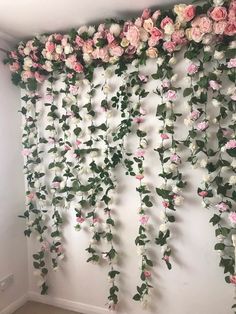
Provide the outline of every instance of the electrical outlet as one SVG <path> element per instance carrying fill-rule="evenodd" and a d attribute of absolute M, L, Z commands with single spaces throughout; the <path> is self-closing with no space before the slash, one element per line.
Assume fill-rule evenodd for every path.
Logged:
<path fill-rule="evenodd" d="M 13 282 L 14 278 L 14 275 L 12 274 L 9 275 L 1 279 L 0 280 L 0 290 L 3 291 L 7 289 Z"/>

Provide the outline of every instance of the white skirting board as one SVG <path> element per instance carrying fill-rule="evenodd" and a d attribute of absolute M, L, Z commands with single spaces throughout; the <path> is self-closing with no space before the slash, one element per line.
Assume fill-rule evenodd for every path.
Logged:
<path fill-rule="evenodd" d="M 0 311 L 0 314 L 11 314 L 26 303 L 28 300 L 28 295 L 24 295 L 26 296 L 23 296 L 17 300 L 12 303 L 4 309 Z"/>
<path fill-rule="evenodd" d="M 33 292 L 29 292 L 28 296 L 28 300 L 34 301 L 50 305 L 55 306 L 69 310 L 85 314 L 102 314 L 111 313 L 110 311 L 105 308 L 103 308 L 95 306 L 77 302 L 59 298 L 47 296 L 43 296 L 37 293 Z M 4 313 L 0 313 L 1 314 L 6 314 Z"/>

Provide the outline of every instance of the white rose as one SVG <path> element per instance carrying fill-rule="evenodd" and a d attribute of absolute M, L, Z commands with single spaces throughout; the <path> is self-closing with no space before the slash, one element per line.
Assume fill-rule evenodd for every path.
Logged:
<path fill-rule="evenodd" d="M 91 63 L 92 59 L 91 55 L 87 53 L 84 53 L 83 56 L 83 60 L 86 61 L 84 62 L 88 64 Z"/>
<path fill-rule="evenodd" d="M 199 163 L 199 164 L 201 168 L 205 168 L 207 165 L 207 159 L 201 159 Z"/>
<path fill-rule="evenodd" d="M 221 147 L 221 152 L 225 152 L 226 150 L 225 146 Z"/>
<path fill-rule="evenodd" d="M 235 185 L 236 183 L 236 175 L 232 176 L 229 178 L 229 184 L 231 185 Z"/>
<path fill-rule="evenodd" d="M 172 172 L 174 172 L 178 167 L 176 164 L 172 163 L 171 163 L 169 167 Z"/>
<path fill-rule="evenodd" d="M 53 70 L 52 67 L 52 62 L 47 60 L 46 60 L 44 65 L 43 66 L 43 67 L 46 71 L 51 72 Z"/>
<path fill-rule="evenodd" d="M 172 190 L 173 192 L 177 194 L 178 193 L 180 192 L 180 188 L 176 186 L 174 186 Z"/>
<path fill-rule="evenodd" d="M 25 59 L 24 57 L 24 69 L 27 70 L 31 67 L 32 67 L 33 63 L 32 59 L 30 57 L 26 57 Z"/>
<path fill-rule="evenodd" d="M 84 33 L 87 33 L 88 32 L 88 28 L 85 24 L 84 26 L 82 26 L 78 29 L 77 33 L 80 35 Z"/>
<path fill-rule="evenodd" d="M 163 58 L 159 57 L 158 57 L 156 61 L 157 65 L 161 66 L 163 64 L 164 60 Z"/>
<path fill-rule="evenodd" d="M 110 85 L 107 84 L 103 86 L 103 91 L 105 95 L 109 94 L 111 91 L 112 90 Z"/>
<path fill-rule="evenodd" d="M 137 246 L 137 251 L 138 255 L 143 255 L 145 252 L 145 247 L 140 245 Z"/>
<path fill-rule="evenodd" d="M 236 158 L 234 158 L 231 164 L 232 168 L 236 168 Z"/>
<path fill-rule="evenodd" d="M 176 82 L 178 78 L 178 74 L 174 74 L 171 79 L 172 84 L 173 83 Z"/>
<path fill-rule="evenodd" d="M 183 196 L 177 196 L 176 198 L 175 196 L 174 202 L 176 206 L 179 206 L 183 204 L 184 198 Z"/>
<path fill-rule="evenodd" d="M 193 153 L 196 149 L 196 144 L 194 143 L 190 143 L 189 148 Z"/>
<path fill-rule="evenodd" d="M 214 53 L 214 59 L 218 60 L 222 60 L 223 59 L 225 55 L 223 51 L 217 51 L 217 49 Z"/>
<path fill-rule="evenodd" d="M 30 53 L 30 48 L 29 47 L 25 47 L 24 49 L 24 53 L 25 55 L 29 55 Z"/>
<path fill-rule="evenodd" d="M 236 48 L 236 41 L 232 41 L 229 46 L 231 48 L 229 49 L 233 49 Z"/>
<path fill-rule="evenodd" d="M 223 5 L 225 1 L 223 0 L 213 0 L 214 6 L 222 6 Z"/>
<path fill-rule="evenodd" d="M 220 106 L 220 102 L 216 99 L 212 99 L 212 105 L 215 107 L 219 107 Z"/>
<path fill-rule="evenodd" d="M 232 117 L 232 121 L 236 121 L 236 114 L 233 114 Z"/>
<path fill-rule="evenodd" d="M 159 228 L 159 231 L 163 232 L 164 234 L 168 229 L 166 222 L 165 224 L 161 224 Z"/>
<path fill-rule="evenodd" d="M 95 27 L 93 26 L 89 26 L 88 29 L 88 35 L 91 36 L 95 33 Z"/>
<path fill-rule="evenodd" d="M 55 51 L 56 49 L 56 53 L 61 54 L 63 51 L 63 47 L 61 45 L 57 45 Z"/>
<path fill-rule="evenodd" d="M 117 35 L 118 37 L 121 31 L 121 28 L 119 24 L 112 24 L 110 27 L 110 33 L 117 37 Z"/>
<path fill-rule="evenodd" d="M 210 52 L 212 50 L 211 47 L 212 46 L 207 46 L 209 45 L 205 46 L 204 47 L 204 51 L 206 52 Z"/>
<path fill-rule="evenodd" d="M 211 175 L 206 175 L 203 177 L 203 181 L 207 183 L 209 183 L 210 182 L 212 178 L 211 179 Z"/>
<path fill-rule="evenodd" d="M 165 222 L 167 219 L 166 215 L 164 211 L 161 211 L 160 214 L 160 220 L 163 222 Z"/>
<path fill-rule="evenodd" d="M 165 34 L 170 35 L 172 35 L 175 30 L 175 26 L 173 24 L 169 23 L 164 27 L 164 30 Z"/>
<path fill-rule="evenodd" d="M 69 44 L 67 44 L 64 48 L 64 52 L 65 54 L 69 54 L 73 52 L 73 49 L 71 45 Z"/>
<path fill-rule="evenodd" d="M 175 57 L 171 57 L 173 58 L 170 58 L 169 63 L 171 65 L 175 65 L 177 61 Z"/>

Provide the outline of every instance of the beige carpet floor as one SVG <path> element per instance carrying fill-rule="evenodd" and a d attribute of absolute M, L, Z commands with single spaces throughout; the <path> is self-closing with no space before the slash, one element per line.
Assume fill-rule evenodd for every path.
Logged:
<path fill-rule="evenodd" d="M 14 314 L 78 314 L 77 312 L 65 310 L 63 309 L 47 305 L 35 302 L 27 302 L 26 304 L 13 313 Z"/>

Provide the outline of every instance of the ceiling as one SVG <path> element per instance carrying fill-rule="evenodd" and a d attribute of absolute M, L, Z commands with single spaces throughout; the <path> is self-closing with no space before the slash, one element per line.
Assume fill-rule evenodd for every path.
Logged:
<path fill-rule="evenodd" d="M 38 33 L 61 31 L 74 27 L 78 27 L 84 24 L 91 24 L 100 22 L 107 18 L 117 17 L 118 18 L 126 19 L 140 14 L 144 8 L 162 8 L 178 2 L 189 2 L 191 1 L 167 0 L 83 0 L 17 0 L 0 0 L 0 32 L 12 37 L 14 42 L 18 41 L 25 38 L 30 37 Z"/>

